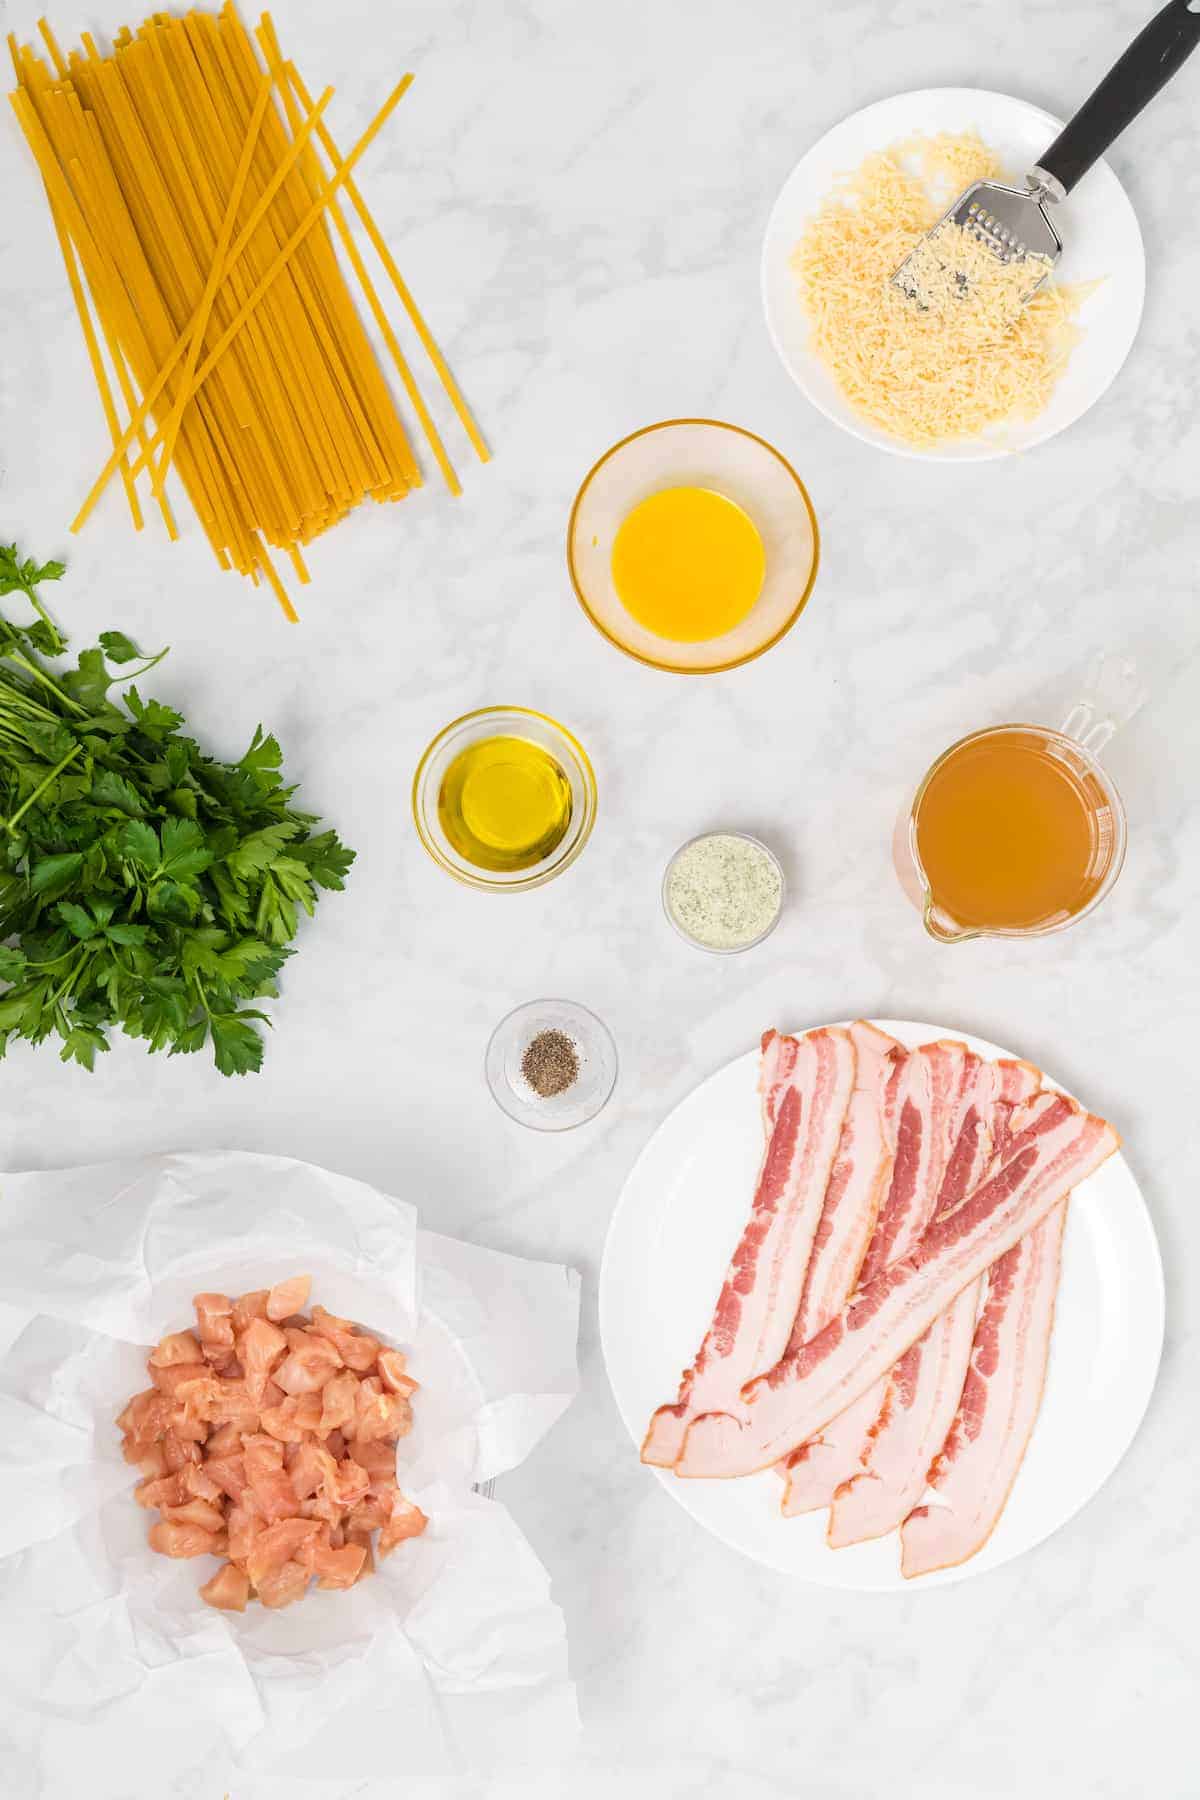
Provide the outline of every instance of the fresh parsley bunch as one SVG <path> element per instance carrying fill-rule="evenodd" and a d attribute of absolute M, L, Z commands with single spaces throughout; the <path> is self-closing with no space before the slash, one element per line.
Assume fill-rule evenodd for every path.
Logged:
<path fill-rule="evenodd" d="M 271 1022 L 256 1002 L 277 996 L 276 978 L 291 949 L 300 910 L 311 915 L 321 889 L 341 889 L 354 856 L 330 829 L 291 805 L 295 789 L 283 784 L 279 743 L 258 728 L 245 755 L 234 765 L 213 760 L 185 732 L 181 715 L 129 686 L 118 700 L 109 696 L 114 685 L 141 677 L 162 657 L 145 658 L 123 633 L 110 631 L 62 672 L 46 666 L 66 645 L 37 596 L 37 584 L 62 576 L 62 564 L 19 562 L 15 546 L 0 546 L 0 594 L 22 591 L 39 615 L 26 627 L 0 619 L 0 983 L 0 1056 L 11 1037 L 61 1040 L 60 1057 L 92 1068 L 113 1027 L 171 1054 L 197 1052 L 210 1042 L 216 1065 L 226 1076 L 259 1070 L 264 1050 L 259 1025 Z"/>

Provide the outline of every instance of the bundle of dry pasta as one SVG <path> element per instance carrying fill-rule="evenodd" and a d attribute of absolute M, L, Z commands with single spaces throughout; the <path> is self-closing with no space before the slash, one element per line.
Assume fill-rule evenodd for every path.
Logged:
<path fill-rule="evenodd" d="M 221 565 L 270 584 L 288 617 L 295 615 L 267 548 L 286 551 L 301 582 L 309 580 L 300 549 L 364 499 L 398 500 L 422 479 L 404 424 L 337 257 L 336 234 L 449 490 L 460 492 L 457 476 L 338 198 L 344 194 L 480 460 L 489 456 L 480 432 L 354 181 L 354 167 L 409 86 L 406 74 L 346 158 L 339 153 L 323 119 L 332 88 L 313 101 L 293 65 L 283 59 L 269 15 L 256 30 L 263 60 L 230 3 L 218 14 L 156 15 L 133 33 L 123 28 L 106 56 L 85 33 L 81 50 L 64 57 L 44 20 L 40 27 L 51 63 L 9 38 L 18 84 L 11 101 L 40 169 L 113 450 L 72 525 L 78 531 L 112 476 L 122 479 L 135 528 L 143 526 L 136 478 L 144 472 L 172 537 L 176 534 L 164 488 L 169 467 L 177 471 Z"/>

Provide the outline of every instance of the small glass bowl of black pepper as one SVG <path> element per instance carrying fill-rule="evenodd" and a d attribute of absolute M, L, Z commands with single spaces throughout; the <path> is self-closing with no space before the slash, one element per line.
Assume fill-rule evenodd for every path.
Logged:
<path fill-rule="evenodd" d="M 547 999 L 526 1003 L 508 1014 L 495 1029 L 486 1049 L 485 1070 L 489 1090 L 503 1111 L 518 1123 L 540 1131 L 563 1131 L 585 1123 L 601 1111 L 613 1091 L 617 1074 L 617 1051 L 605 1024 L 586 1008 L 570 1001 Z"/>

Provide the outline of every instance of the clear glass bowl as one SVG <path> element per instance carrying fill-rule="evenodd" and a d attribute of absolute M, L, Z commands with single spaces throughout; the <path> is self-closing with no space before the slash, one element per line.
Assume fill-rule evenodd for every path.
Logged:
<path fill-rule="evenodd" d="M 820 533 L 805 485 L 784 458 L 762 439 L 742 428 L 711 420 L 681 418 L 648 426 L 615 445 L 592 468 L 579 490 L 568 525 L 568 567 L 579 601 L 596 628 L 622 651 L 651 666 L 676 673 L 695 674 L 731 669 L 762 654 L 785 635 L 804 609 L 816 579 Z M 662 638 L 635 620 L 620 600 L 612 575 L 612 549 L 618 529 L 632 508 L 653 493 L 676 485 L 710 488 L 738 504 L 758 528 L 766 554 L 766 573 L 759 599 L 746 617 L 722 636 L 692 645 Z"/>
<path fill-rule="evenodd" d="M 605 1106 L 615 1086 L 618 1064 L 615 1043 L 603 1022 L 586 1008 L 570 1001 L 548 999 L 529 1002 L 509 1013 L 495 1029 L 486 1050 L 485 1073 L 489 1089 L 500 1108 L 512 1119 L 533 1129 L 548 1132 L 571 1129 L 593 1119 Z M 571 1088 L 544 1098 L 535 1093 L 522 1072 L 522 1059 L 530 1041 L 542 1031 L 560 1031 L 572 1041 L 579 1061 L 579 1073 Z"/>
<path fill-rule="evenodd" d="M 679 846 L 669 860 L 664 873 L 661 891 L 663 910 L 673 929 L 692 947 L 713 955 L 737 955 L 760 944 L 774 931 L 782 915 L 786 893 L 786 882 L 782 866 L 771 848 L 751 833 L 727 830 L 714 830 L 698 834 Z M 751 844 L 764 853 L 778 873 L 780 885 L 779 902 L 773 917 L 763 930 L 743 943 L 727 946 L 713 946 L 692 935 L 673 912 L 669 897 L 670 877 L 680 857 L 695 844 L 714 837 L 735 838 Z"/>
<path fill-rule="evenodd" d="M 518 707 L 487 707 L 460 717 L 444 728 L 425 750 L 414 776 L 412 806 L 417 832 L 426 851 L 445 871 L 467 885 L 493 892 L 518 892 L 539 886 L 559 875 L 577 859 L 590 835 L 597 812 L 597 789 L 593 769 L 583 747 L 568 729 L 540 712 Z M 497 735 L 521 737 L 543 746 L 558 760 L 570 784 L 572 800 L 571 820 L 566 835 L 548 856 L 531 868 L 509 871 L 483 871 L 462 857 L 445 835 L 438 812 L 438 801 L 445 773 L 458 754 L 474 742 Z"/>

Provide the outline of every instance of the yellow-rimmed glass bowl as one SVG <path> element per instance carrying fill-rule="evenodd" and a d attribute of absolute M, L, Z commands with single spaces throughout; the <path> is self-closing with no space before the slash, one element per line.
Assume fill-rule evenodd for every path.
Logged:
<path fill-rule="evenodd" d="M 731 669 L 760 655 L 784 637 L 805 606 L 815 582 L 819 558 L 819 530 L 806 488 L 790 464 L 766 441 L 741 428 L 709 419 L 679 419 L 648 426 L 617 443 L 592 468 L 577 495 L 568 525 L 567 562 L 577 596 L 593 624 L 618 648 L 648 665 L 675 673 L 696 674 Z M 755 524 L 764 545 L 767 572 L 755 606 L 733 629 L 714 639 L 689 644 L 661 637 L 637 621 L 623 605 L 612 576 L 614 538 L 631 509 L 657 491 L 684 486 L 705 487 L 735 502 Z"/>
<path fill-rule="evenodd" d="M 412 799 L 414 822 L 424 848 L 439 866 L 464 884 L 491 892 L 517 892 L 540 886 L 564 872 L 579 856 L 590 835 L 597 812 L 597 790 L 595 776 L 586 751 L 572 733 L 547 715 L 522 707 L 497 707 L 479 709 L 455 720 L 438 733 L 422 755 L 414 777 Z M 571 790 L 571 817 L 566 833 L 546 858 L 531 867 L 508 871 L 485 871 L 465 859 L 448 839 L 439 816 L 439 799 L 445 774 L 458 755 L 470 745 L 497 736 L 524 738 L 547 749 L 563 770 Z"/>

